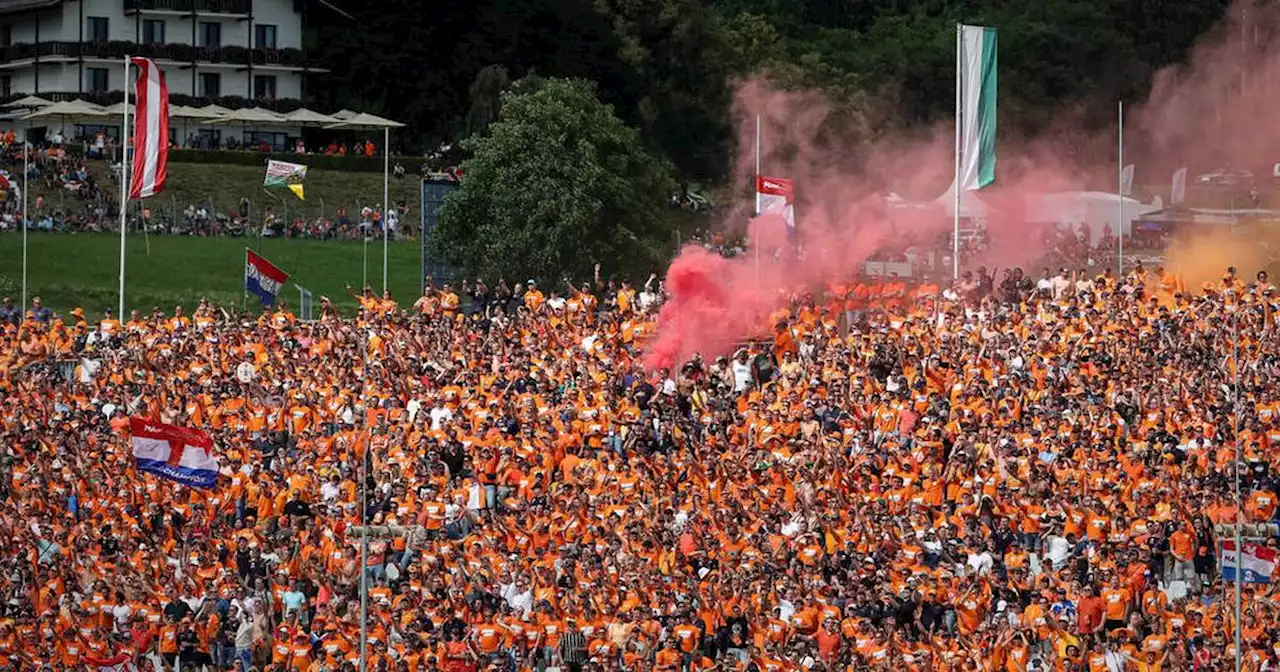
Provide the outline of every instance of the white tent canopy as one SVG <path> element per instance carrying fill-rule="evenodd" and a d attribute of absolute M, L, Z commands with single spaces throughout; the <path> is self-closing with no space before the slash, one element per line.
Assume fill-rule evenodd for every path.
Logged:
<path fill-rule="evenodd" d="M 1161 210 L 1160 204 L 1144 204 L 1138 200 L 1130 197 L 1123 198 L 1123 205 L 1115 193 L 1092 191 L 1068 191 L 1027 196 L 1027 221 L 1035 223 L 1054 224 L 1060 227 L 1076 227 L 1082 224 L 1088 228 L 1091 241 L 1096 242 L 1108 229 L 1114 235 L 1118 230 L 1130 235 L 1133 222 L 1143 216 Z"/>
<path fill-rule="evenodd" d="M 344 108 L 344 109 L 329 115 L 335 119 L 341 120 L 345 120 L 350 118 L 356 116 L 356 112 Z"/>

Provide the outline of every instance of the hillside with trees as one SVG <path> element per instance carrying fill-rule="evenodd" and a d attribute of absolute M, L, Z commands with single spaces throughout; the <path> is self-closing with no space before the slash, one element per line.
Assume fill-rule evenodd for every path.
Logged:
<path fill-rule="evenodd" d="M 397 141 L 408 152 L 430 153 L 445 146 L 448 161 L 481 160 L 468 152 L 520 144 L 508 137 L 482 140 L 514 95 L 532 95 L 549 81 L 577 81 L 566 90 L 587 109 L 539 114 L 542 119 L 579 118 L 604 119 L 594 135 L 616 141 L 634 141 L 638 146 L 615 152 L 627 171 L 645 165 L 645 186 L 664 181 L 717 186 L 725 184 L 734 150 L 730 112 L 735 82 L 761 73 L 783 88 L 820 89 L 835 105 L 835 118 L 873 99 L 884 132 L 948 120 L 953 116 L 955 24 L 959 21 L 996 26 L 1000 31 L 1000 134 L 1009 139 L 1042 132 L 1064 110 L 1080 110 L 1076 125 L 1108 129 L 1117 99 L 1142 100 L 1156 70 L 1185 59 L 1196 40 L 1222 19 L 1228 4 L 1222 0 L 1180 3 L 1135 0 L 480 0 L 422 3 L 415 0 L 384 0 L 376 3 L 343 3 L 356 22 L 321 12 L 310 37 L 314 53 L 331 72 L 311 91 L 321 109 L 353 108 L 388 114 L 409 124 Z M 471 199 L 453 213 L 517 212 L 523 203 L 483 204 Z M 595 202 L 568 214 L 570 219 L 610 209 Z M 569 140 L 553 128 L 540 130 L 546 143 Z M 548 156 L 578 156 L 583 149 L 564 147 Z M 619 126 L 591 107 L 601 102 Z M 575 133 L 572 142 L 584 142 L 593 132 Z M 530 128 L 524 120 L 511 120 L 512 128 Z"/>

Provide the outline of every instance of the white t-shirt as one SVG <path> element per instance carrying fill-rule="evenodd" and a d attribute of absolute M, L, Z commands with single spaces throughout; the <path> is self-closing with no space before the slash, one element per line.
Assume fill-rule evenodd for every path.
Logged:
<path fill-rule="evenodd" d="M 1061 568 L 1065 563 L 1070 553 L 1070 545 L 1064 537 L 1053 535 L 1045 538 L 1045 555 L 1051 562 L 1056 570 Z"/>
<path fill-rule="evenodd" d="M 750 363 L 741 363 L 736 360 L 732 364 L 732 370 L 734 378 L 734 392 L 741 392 L 745 390 L 751 385 L 753 378 Z"/>
<path fill-rule="evenodd" d="M 453 414 L 451 410 L 443 406 L 436 406 L 430 411 L 431 427 L 433 431 L 440 429 L 442 425 L 452 420 Z"/>
<path fill-rule="evenodd" d="M 989 552 L 983 551 L 980 553 L 970 553 L 967 560 L 967 565 L 974 574 L 981 575 L 989 575 L 993 567 L 993 559 Z"/>
<path fill-rule="evenodd" d="M 648 311 L 658 303 L 660 297 L 656 293 L 649 291 L 642 291 L 638 296 L 638 304 L 642 311 Z"/>

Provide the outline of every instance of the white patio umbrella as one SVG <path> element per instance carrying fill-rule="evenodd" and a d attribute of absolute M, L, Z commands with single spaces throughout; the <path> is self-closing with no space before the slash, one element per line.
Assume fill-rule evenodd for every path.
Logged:
<path fill-rule="evenodd" d="M 230 111 L 210 123 L 223 124 L 233 124 L 237 123 L 244 124 L 279 123 L 287 121 L 284 117 L 274 112 L 258 107 Z"/>
<path fill-rule="evenodd" d="M 341 120 L 332 116 L 316 112 L 306 108 L 301 108 L 283 116 L 290 122 L 310 126 L 326 126 L 339 123 Z"/>
<path fill-rule="evenodd" d="M 181 120 L 183 127 L 183 137 L 187 137 L 187 131 L 189 123 L 194 122 L 198 125 L 202 122 L 207 122 L 213 119 L 219 118 L 221 114 L 207 109 L 188 106 L 176 105 L 171 105 L 169 111 L 169 116 L 171 120 Z"/>
<path fill-rule="evenodd" d="M 104 108 L 104 114 L 111 116 L 121 116 L 124 112 L 125 104 L 122 102 Z M 134 115 L 135 109 L 135 105 L 131 103 L 128 106 L 128 112 L 131 117 Z"/>
<path fill-rule="evenodd" d="M 86 101 L 78 100 L 73 100 L 54 103 L 39 109 L 24 117 L 23 121 L 28 121 L 28 129 L 31 121 L 48 120 L 60 120 L 64 125 L 69 121 L 88 119 L 105 118 L 110 116 L 104 108 Z"/>
<path fill-rule="evenodd" d="M 36 109 L 48 106 L 53 104 L 51 101 L 38 96 L 29 95 L 1 106 L 10 109 Z"/>
<path fill-rule="evenodd" d="M 183 119 L 198 120 L 218 118 L 222 113 L 213 112 L 205 109 L 179 105 L 170 105 L 169 115 L 171 119 Z"/>
<path fill-rule="evenodd" d="M 387 292 L 388 276 L 388 251 L 389 229 L 387 220 L 389 213 L 388 203 L 389 199 L 389 132 L 390 128 L 403 128 L 405 124 L 366 113 L 359 113 L 345 119 L 339 123 L 325 127 L 336 130 L 376 130 L 381 129 L 384 133 L 384 194 L 382 211 L 383 247 L 383 292 Z"/>
<path fill-rule="evenodd" d="M 285 124 L 289 123 L 283 116 L 271 111 L 258 107 L 230 111 L 226 114 L 218 118 L 210 120 L 207 123 L 219 125 L 242 125 L 242 134 L 250 126 L 269 124 Z"/>
<path fill-rule="evenodd" d="M 27 115 L 26 119 L 54 118 L 97 118 L 109 116 L 104 108 L 89 102 L 80 100 L 73 100 L 54 103 L 43 107 Z"/>
<path fill-rule="evenodd" d="M 224 116 L 228 114 L 233 110 L 215 104 L 211 104 L 204 107 L 198 108 L 193 108 L 216 117 Z"/>

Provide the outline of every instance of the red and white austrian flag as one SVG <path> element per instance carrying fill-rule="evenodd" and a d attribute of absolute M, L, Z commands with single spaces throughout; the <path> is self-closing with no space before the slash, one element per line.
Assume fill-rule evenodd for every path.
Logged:
<path fill-rule="evenodd" d="M 169 143 L 169 107 L 167 87 L 163 73 L 151 59 L 136 57 L 130 60 L 138 70 L 136 86 L 136 115 L 134 120 L 133 151 L 129 196 L 130 200 L 149 197 L 163 190 L 167 175 L 167 155 Z"/>
<path fill-rule="evenodd" d="M 794 185 L 791 179 L 757 176 L 756 192 L 759 214 L 775 214 L 784 218 L 789 233 L 794 233 L 795 227 L 794 200 Z"/>
<path fill-rule="evenodd" d="M 130 421 L 132 450 L 138 469 L 194 487 L 213 488 L 218 474 L 218 465 L 211 438 L 203 431 L 161 423 L 142 418 L 132 417 Z"/>

